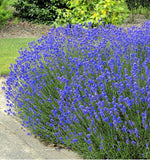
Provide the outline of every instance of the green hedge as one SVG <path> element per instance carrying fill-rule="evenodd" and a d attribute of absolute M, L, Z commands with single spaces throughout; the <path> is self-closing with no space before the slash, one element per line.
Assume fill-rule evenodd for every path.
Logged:
<path fill-rule="evenodd" d="M 33 0 L 20 0 L 17 2 L 15 2 L 13 6 L 14 6 L 17 12 L 16 15 L 23 19 L 32 21 L 37 22 L 44 23 L 48 24 L 52 22 L 57 18 L 57 14 L 56 10 L 59 8 L 66 8 L 66 0 Z"/>

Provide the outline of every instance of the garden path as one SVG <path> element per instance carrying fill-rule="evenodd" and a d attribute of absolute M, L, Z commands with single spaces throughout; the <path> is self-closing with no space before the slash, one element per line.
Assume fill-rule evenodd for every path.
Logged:
<path fill-rule="evenodd" d="M 4 85 L 2 84 L 5 80 L 5 79 L 1 77 L 0 79 L 0 159 L 80 159 L 80 157 L 75 153 L 69 150 L 62 148 L 64 149 L 59 150 L 51 145 L 46 146 L 42 143 L 36 138 L 32 136 L 27 135 L 27 132 L 24 132 L 22 128 L 20 123 L 16 117 L 8 115 L 3 111 L 7 109 L 6 105 L 6 101 L 4 92 L 1 88 Z"/>

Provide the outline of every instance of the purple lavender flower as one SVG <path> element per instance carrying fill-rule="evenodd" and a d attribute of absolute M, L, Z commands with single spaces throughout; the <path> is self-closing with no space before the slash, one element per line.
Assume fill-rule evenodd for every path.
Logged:
<path fill-rule="evenodd" d="M 78 141 L 78 139 L 73 139 L 73 143 L 77 143 Z"/>
<path fill-rule="evenodd" d="M 90 145 L 88 148 L 90 151 L 91 153 L 92 151 L 92 147 Z"/>

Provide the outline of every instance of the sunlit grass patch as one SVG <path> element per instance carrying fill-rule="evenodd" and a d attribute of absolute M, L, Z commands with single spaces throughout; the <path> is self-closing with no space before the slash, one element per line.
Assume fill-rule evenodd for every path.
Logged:
<path fill-rule="evenodd" d="M 34 40 L 36 40 L 36 38 L 2 38 L 4 39 L 0 39 L 0 76 L 3 75 L 8 75 L 10 70 L 9 71 L 9 67 L 11 63 L 15 63 L 15 58 L 16 60 L 17 56 L 19 56 L 18 50 L 21 48 L 25 48 L 26 46 L 28 49 L 28 43 Z"/>

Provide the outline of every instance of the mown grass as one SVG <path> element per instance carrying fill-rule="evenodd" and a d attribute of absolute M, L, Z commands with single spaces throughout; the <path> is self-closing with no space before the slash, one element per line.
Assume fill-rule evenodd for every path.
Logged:
<path fill-rule="evenodd" d="M 36 40 L 36 38 L 3 38 L 5 39 L 0 39 L 0 76 L 7 75 L 9 75 L 9 71 L 10 73 L 9 67 L 11 63 L 14 64 L 15 62 L 16 57 L 19 56 L 18 50 L 21 48 L 28 48 L 28 43 L 32 41 Z"/>

